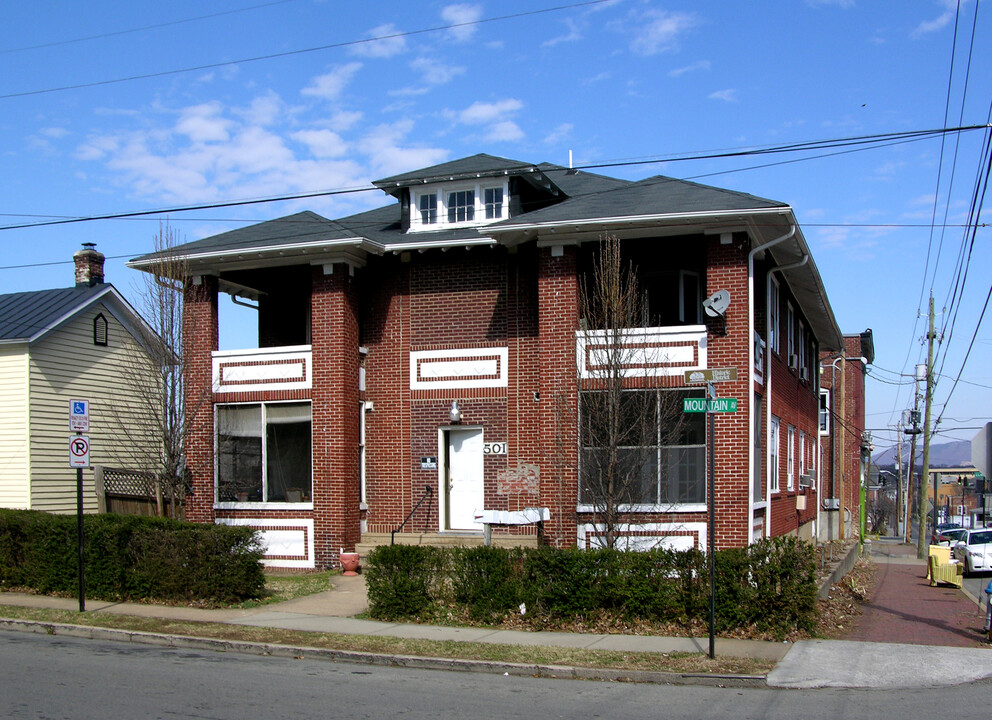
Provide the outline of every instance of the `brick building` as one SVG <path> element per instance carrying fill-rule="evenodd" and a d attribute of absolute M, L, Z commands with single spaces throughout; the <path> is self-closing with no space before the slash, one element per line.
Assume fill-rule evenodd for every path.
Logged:
<path fill-rule="evenodd" d="M 742 546 L 762 536 L 798 533 L 810 539 L 817 534 L 818 357 L 842 350 L 842 338 L 801 230 L 788 204 L 660 176 L 632 182 L 556 166 L 478 155 L 374 182 L 394 203 L 333 221 L 307 211 L 183 245 L 189 276 L 184 278 L 189 378 L 187 408 L 193 419 L 186 455 L 194 486 L 186 517 L 198 521 L 248 524 L 263 531 L 271 565 L 320 568 L 333 563 L 339 551 L 388 538 L 392 530 L 421 541 L 475 540 L 488 528 L 494 542 L 592 546 L 601 543 L 606 532 L 589 470 L 602 448 L 588 446 L 589 403 L 612 347 L 624 346 L 623 389 L 652 408 L 635 419 L 658 437 L 622 448 L 626 464 L 639 472 L 638 488 L 619 505 L 624 543 L 636 548 L 656 544 L 705 547 L 707 541 L 706 466 L 713 450 L 717 546 Z M 618 238 L 624 261 L 632 263 L 640 291 L 638 327 L 625 329 L 619 342 L 608 327 L 592 327 L 579 299 L 605 236 Z M 734 369 L 737 377 L 714 385 L 720 398 L 736 398 L 736 412 L 680 414 L 678 438 L 666 436 L 658 407 L 702 395 L 706 385 L 686 384 L 686 371 Z M 259 348 L 218 351 L 218 293 L 257 303 Z M 715 421 L 715 444 L 707 448 L 706 417 Z M 154 254 L 130 262 L 137 269 L 150 267 Z"/>
<path fill-rule="evenodd" d="M 859 334 L 844 334 L 844 352 L 820 352 L 821 375 L 820 382 L 820 484 L 823 515 L 819 526 L 821 541 L 858 537 L 860 518 L 860 488 L 866 484 L 870 457 L 870 440 L 865 430 L 865 382 L 868 365 L 874 362 L 873 332 L 869 329 Z"/>

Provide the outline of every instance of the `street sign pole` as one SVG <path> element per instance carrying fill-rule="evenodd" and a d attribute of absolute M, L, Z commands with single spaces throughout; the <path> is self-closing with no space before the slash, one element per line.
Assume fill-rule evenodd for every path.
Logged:
<path fill-rule="evenodd" d="M 709 655 L 710 659 L 715 659 L 715 515 L 715 492 L 714 488 L 715 474 L 715 426 L 716 412 L 709 411 L 707 415 L 709 435 L 708 490 L 709 521 L 708 526 L 708 556 L 710 596 L 709 617 Z M 707 398 L 716 399 L 716 393 L 714 383 L 712 381 L 707 383 Z"/>
<path fill-rule="evenodd" d="M 77 509 L 77 563 L 78 585 L 78 605 L 80 613 L 85 612 L 85 591 L 84 568 L 84 538 L 83 515 L 83 471 L 80 466 L 76 471 Z"/>

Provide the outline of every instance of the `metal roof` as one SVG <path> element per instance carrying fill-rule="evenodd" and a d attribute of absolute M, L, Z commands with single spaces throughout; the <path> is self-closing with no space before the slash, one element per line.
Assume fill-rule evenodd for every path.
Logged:
<path fill-rule="evenodd" d="M 110 284 L 99 284 L 92 286 L 22 292 L 0 295 L 0 342 L 9 342 L 32 341 L 57 325 L 102 295 L 114 289 Z"/>

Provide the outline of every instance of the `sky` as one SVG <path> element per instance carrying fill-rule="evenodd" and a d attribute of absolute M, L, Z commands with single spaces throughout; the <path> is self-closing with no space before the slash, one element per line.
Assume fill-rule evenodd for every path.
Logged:
<path fill-rule="evenodd" d="M 373 191 L 189 210 L 194 207 L 360 188 L 382 177 L 482 152 L 528 162 L 568 164 L 631 180 L 663 174 L 789 203 L 801 225 L 843 333 L 873 329 L 876 361 L 869 369 L 866 421 L 878 450 L 893 444 L 901 411 L 912 406 L 914 366 L 926 361 L 926 311 L 932 293 L 936 309 L 934 417 L 940 417 L 933 442 L 969 439 L 992 417 L 992 318 L 983 316 L 992 281 L 992 229 L 974 224 L 986 173 L 992 78 L 992 6 L 985 0 L 793 0 L 694 2 L 631 0 L 570 3 L 566 0 L 347 3 L 330 0 L 175 0 L 168 2 L 37 0 L 0 6 L 0 293 L 71 286 L 73 252 L 89 241 L 107 256 L 106 277 L 138 307 L 142 275 L 124 263 L 151 250 L 162 221 L 189 241 L 306 209 L 331 219 L 388 203 L 386 195 Z M 222 348 L 246 347 L 244 318 L 231 303 L 222 303 Z M 772 154 L 725 155 L 849 138 L 873 138 L 869 143 Z M 53 221 L 157 211 L 161 214 L 57 224 Z M 882 136 L 971 126 L 979 129 L 877 139 Z"/>

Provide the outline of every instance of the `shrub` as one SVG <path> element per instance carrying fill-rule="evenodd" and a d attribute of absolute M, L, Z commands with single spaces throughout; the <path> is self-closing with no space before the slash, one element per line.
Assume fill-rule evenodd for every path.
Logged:
<path fill-rule="evenodd" d="M 428 546 L 391 545 L 377 547 L 368 556 L 364 573 L 366 581 L 370 616 L 380 619 L 418 618 L 425 616 L 428 611 L 442 602 L 444 595 L 444 573 L 450 553 Z"/>
<path fill-rule="evenodd" d="M 167 519 L 116 515 L 86 515 L 84 519 L 84 569 L 87 597 L 109 600 L 155 599 L 173 601 L 230 603 L 259 596 L 264 588 L 264 577 L 260 561 L 263 553 L 256 532 L 246 527 L 184 523 Z M 78 590 L 76 517 L 32 511 L 0 510 L 0 587 L 27 587 L 42 593 L 75 594 Z"/>

